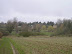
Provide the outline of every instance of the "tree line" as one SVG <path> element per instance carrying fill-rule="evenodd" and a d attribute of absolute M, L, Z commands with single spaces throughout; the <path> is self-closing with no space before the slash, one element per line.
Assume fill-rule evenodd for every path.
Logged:
<path fill-rule="evenodd" d="M 27 32 L 27 33 L 36 33 L 39 34 L 41 31 L 47 31 L 51 29 L 53 29 L 54 22 L 51 21 L 49 22 L 49 21 L 47 23 L 45 22 L 44 23 L 41 23 L 41 22 L 32 22 L 32 23 L 30 22 L 30 23 L 27 23 L 27 22 L 22 22 L 17 20 L 17 18 L 14 18 L 13 20 L 8 20 L 7 23 L 2 22 L 0 23 L 0 32 L 3 33 L 3 37 L 5 35 L 13 34 L 13 33 L 20 34 L 20 33 L 22 34 L 22 33 L 26 33 Z M 51 28 L 49 29 L 49 28 Z M 50 27 L 49 26 L 50 26 Z M 49 27 L 49 28 L 48 27 Z"/>
<path fill-rule="evenodd" d="M 51 32 L 52 33 L 51 36 L 64 35 L 69 35 L 67 34 L 71 35 L 72 31 L 72 20 L 70 19 L 62 19 L 64 20 L 57 19 L 59 20 L 55 23 L 51 21 L 46 22 L 48 23 L 44 22 L 45 23 L 39 22 L 33 22 L 31 23 L 30 21 L 30 23 L 18 21 L 17 18 L 12 19 L 14 20 L 8 20 L 7 23 L 1 22 L 0 25 L 0 33 L 1 37 L 3 34 L 3 36 L 12 35 L 24 36 L 27 36 L 34 35 L 32 36 L 37 35 L 45 35 L 46 32 L 49 32 L 47 33 Z"/>
<path fill-rule="evenodd" d="M 57 29 L 55 30 L 53 35 L 63 35 L 68 36 L 72 36 L 72 19 L 66 19 L 60 20 L 60 18 L 57 22 Z"/>

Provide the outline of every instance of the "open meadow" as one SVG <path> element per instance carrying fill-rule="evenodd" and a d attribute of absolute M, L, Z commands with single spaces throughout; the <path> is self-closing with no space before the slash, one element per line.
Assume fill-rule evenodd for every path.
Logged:
<path fill-rule="evenodd" d="M 14 46 L 18 52 L 20 54 L 72 54 L 72 37 L 54 37 L 42 36 L 38 36 L 40 37 L 37 36 L 35 37 L 8 37 L 8 38 Z"/>

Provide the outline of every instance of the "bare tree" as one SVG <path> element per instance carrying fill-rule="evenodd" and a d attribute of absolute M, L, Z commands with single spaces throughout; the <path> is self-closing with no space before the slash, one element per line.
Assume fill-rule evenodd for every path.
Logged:
<path fill-rule="evenodd" d="M 62 20 L 60 19 L 58 19 L 57 21 L 57 25 L 59 28 L 62 23 Z"/>
<path fill-rule="evenodd" d="M 22 23 L 24 24 L 20 27 L 22 27 L 21 30 L 25 32 L 28 31 L 28 27 L 27 23 Z"/>
<path fill-rule="evenodd" d="M 18 22 L 16 16 L 13 20 L 14 30 L 15 28 L 16 33 L 18 33 Z"/>
<path fill-rule="evenodd" d="M 7 32 L 8 30 L 10 34 L 13 30 L 14 28 L 12 21 L 13 20 L 8 20 L 6 26 Z"/>

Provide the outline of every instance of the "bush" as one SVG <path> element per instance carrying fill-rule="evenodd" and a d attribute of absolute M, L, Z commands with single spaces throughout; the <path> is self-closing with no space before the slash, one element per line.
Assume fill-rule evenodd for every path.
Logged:
<path fill-rule="evenodd" d="M 3 36 L 5 36 L 9 35 L 9 32 L 4 29 L 0 28 L 0 32 L 2 32 Z"/>
<path fill-rule="evenodd" d="M 8 33 L 10 32 L 6 31 L 1 32 L 3 33 L 3 36 L 8 36 L 10 34 Z"/>
<path fill-rule="evenodd" d="M 22 36 L 27 37 L 32 36 L 43 35 L 45 35 L 43 33 L 39 32 L 20 32 L 19 35 Z"/>
<path fill-rule="evenodd" d="M 31 32 L 21 32 L 18 34 L 24 37 L 29 37 L 31 34 Z"/>
<path fill-rule="evenodd" d="M 3 35 L 1 31 L 0 33 L 0 38 L 2 38 L 2 34 Z"/>

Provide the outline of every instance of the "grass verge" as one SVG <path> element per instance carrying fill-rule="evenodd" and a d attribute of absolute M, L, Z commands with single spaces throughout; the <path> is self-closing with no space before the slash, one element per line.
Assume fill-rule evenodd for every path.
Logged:
<path fill-rule="evenodd" d="M 0 41 L 0 54 L 13 54 L 10 42 L 9 41 L 6 37 L 3 37 Z"/>

